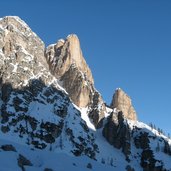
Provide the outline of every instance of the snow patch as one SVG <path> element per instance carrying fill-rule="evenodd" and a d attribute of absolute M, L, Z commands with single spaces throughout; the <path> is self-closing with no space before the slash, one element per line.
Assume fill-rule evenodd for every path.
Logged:
<path fill-rule="evenodd" d="M 91 130 L 96 131 L 96 129 L 92 122 L 90 120 L 88 116 L 88 108 L 82 108 L 80 109 L 81 113 L 81 118 L 85 121 L 87 125 Z"/>
<path fill-rule="evenodd" d="M 58 42 L 66 43 L 65 42 L 65 40 L 63 39 L 59 39 Z"/>

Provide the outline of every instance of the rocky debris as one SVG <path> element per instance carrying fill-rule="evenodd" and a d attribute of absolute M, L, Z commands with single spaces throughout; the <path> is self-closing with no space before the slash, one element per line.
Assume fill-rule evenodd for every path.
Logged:
<path fill-rule="evenodd" d="M 107 141 L 116 148 L 121 149 L 125 156 L 127 161 L 130 163 L 132 159 L 132 143 L 130 142 L 134 142 L 135 147 L 138 149 L 138 153 L 134 155 L 134 159 L 136 159 L 140 157 L 140 163 L 139 163 L 144 170 L 149 171 L 164 171 L 163 167 L 163 163 L 162 160 L 159 160 L 155 159 L 154 152 L 151 148 L 150 144 L 156 137 L 152 135 L 149 135 L 149 134 L 148 130 L 143 129 L 136 127 L 130 128 L 128 123 L 123 114 L 121 111 L 114 110 L 111 114 L 107 119 L 105 126 L 104 124 L 103 132 L 102 132 Z M 126 170 L 134 171 L 132 170 L 134 170 L 131 165 L 127 165 Z M 164 145 L 165 141 L 166 140 L 162 139 L 160 140 Z M 170 148 L 169 144 L 168 146 L 167 145 L 168 149 Z M 165 144 L 163 149 L 165 149 Z"/>
<path fill-rule="evenodd" d="M 59 90 L 56 89 L 52 86 L 48 87 L 40 80 L 32 80 L 29 87 L 23 87 L 23 89 L 11 89 L 11 92 L 7 100 L 3 102 L 1 109 L 2 112 L 1 129 L 4 133 L 12 130 L 16 133 L 18 133 L 21 138 L 25 136 L 32 137 L 27 142 L 28 144 L 32 144 L 37 148 L 44 148 L 47 146 L 46 143 L 53 143 L 57 137 L 59 137 L 63 127 L 62 120 L 66 116 L 68 112 L 69 98 L 63 93 Z M 53 123 L 46 121 L 40 121 L 34 115 L 30 116 L 31 110 L 30 112 L 30 107 L 34 103 L 38 105 L 34 107 L 35 113 L 41 113 L 39 107 L 40 106 L 44 107 L 44 109 L 48 108 L 49 113 L 53 114 L 54 118 L 58 117 L 62 118 L 58 121 L 60 122 Z M 40 142 L 33 139 L 39 139 L 45 143 Z M 52 110 L 47 106 L 51 106 Z M 53 110 L 53 113 L 50 111 Z"/>
<path fill-rule="evenodd" d="M 12 151 L 16 152 L 16 150 L 14 146 L 10 144 L 5 144 L 7 145 L 2 145 L 0 148 L 5 151 Z"/>
<path fill-rule="evenodd" d="M 21 171 L 25 171 L 24 165 L 25 166 L 33 166 L 33 164 L 25 157 L 23 155 L 19 154 L 18 161 L 18 166 L 23 170 Z"/>
<path fill-rule="evenodd" d="M 137 116 L 133 106 L 132 105 L 131 99 L 122 89 L 118 88 L 115 92 L 111 103 L 111 108 L 113 108 L 114 110 L 114 108 L 118 109 L 118 110 L 123 112 L 124 117 L 131 120 L 137 120 Z"/>
<path fill-rule="evenodd" d="M 149 148 L 149 143 L 150 143 L 148 135 L 148 133 L 146 132 L 142 133 L 141 132 L 139 136 L 135 136 L 134 139 L 134 143 L 136 147 L 136 148 L 147 149 Z"/>
<path fill-rule="evenodd" d="M 127 160 L 129 161 L 129 156 L 131 152 L 130 151 L 131 146 L 130 145 L 131 135 L 128 124 L 125 122 L 124 117 L 122 112 L 121 111 L 117 113 L 112 113 L 108 118 L 106 125 L 104 125 L 103 131 L 103 135 L 109 143 L 115 147 L 115 148 L 122 149 L 122 151 L 125 155 Z"/>
<path fill-rule="evenodd" d="M 92 164 L 90 163 L 88 163 L 87 166 L 88 169 L 92 169 Z"/>
<path fill-rule="evenodd" d="M 153 151 L 149 149 L 145 149 L 147 150 L 143 150 L 141 156 L 141 165 L 145 171 L 164 171 L 163 166 L 163 165 L 162 161 L 158 160 L 157 161 L 154 157 Z M 156 167 L 156 163 L 158 163 L 157 165 Z"/>
<path fill-rule="evenodd" d="M 141 130 L 141 129 L 134 128 L 132 131 L 133 136 L 134 140 L 135 147 L 142 150 L 141 153 L 141 159 L 140 164 L 144 170 L 149 171 L 164 171 L 163 166 L 163 162 L 160 160 L 156 160 L 154 154 L 153 155 L 154 151 L 151 149 L 150 144 L 150 138 L 156 138 L 152 136 L 149 136 L 149 133 Z"/>
<path fill-rule="evenodd" d="M 80 155 L 84 154 L 90 158 L 95 160 L 96 154 L 98 151 L 98 147 L 95 143 L 95 138 L 93 134 L 88 134 L 84 138 L 81 136 L 79 136 L 77 137 L 78 141 L 75 140 L 76 136 L 74 134 L 73 130 L 71 128 L 67 127 L 65 130 L 66 134 L 69 138 L 69 141 L 72 142 L 73 147 L 72 148 L 71 152 L 76 156 L 82 156 Z M 83 128 L 84 129 L 84 126 L 81 122 L 80 124 Z M 86 131 L 88 133 L 89 133 L 89 128 L 88 130 L 83 130 Z"/>
<path fill-rule="evenodd" d="M 1 125 L 1 130 L 3 133 L 7 133 L 10 129 L 9 130 L 9 126 L 5 126 Z M 2 122 L 2 121 L 1 120 L 1 122 Z"/>
<path fill-rule="evenodd" d="M 133 168 L 129 165 L 126 166 L 126 171 L 135 171 L 134 168 Z"/>
<path fill-rule="evenodd" d="M 26 140 L 25 143 L 35 148 L 43 149 L 45 148 L 49 148 L 49 145 L 56 143 L 61 140 L 61 135 L 62 131 L 65 132 L 65 138 L 67 138 L 71 144 L 71 150 L 73 154 L 78 156 L 84 154 L 91 158 L 95 158 L 95 155 L 98 149 L 97 145 L 95 144 L 95 140 L 94 135 L 91 134 L 85 122 L 81 120 L 80 113 L 71 103 L 67 95 L 63 92 L 59 90 L 52 86 L 47 86 L 40 80 L 35 80 L 35 82 L 32 80 L 30 84 L 22 89 L 12 89 L 9 97 L 3 104 L 1 110 L 3 114 L 1 122 L 2 122 L 1 129 L 8 132 L 12 132 L 11 131 L 21 138 Z M 52 118 L 50 122 L 43 119 L 45 118 L 40 119 L 40 116 L 43 115 L 43 111 L 39 108 L 42 107 L 47 113 L 49 118 Z M 73 126 L 69 128 L 70 122 L 74 125 L 80 125 L 79 132 L 78 134 Z M 33 107 L 29 107 L 33 104 L 37 104 Z M 83 137 L 82 132 L 86 132 Z M 78 137 L 80 138 L 78 143 Z"/>

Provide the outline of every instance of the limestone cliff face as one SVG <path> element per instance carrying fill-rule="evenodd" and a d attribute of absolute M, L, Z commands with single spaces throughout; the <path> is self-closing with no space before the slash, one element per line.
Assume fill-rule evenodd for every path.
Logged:
<path fill-rule="evenodd" d="M 18 17 L 8 16 L 0 20 L 0 48 L 6 56 L 15 55 L 16 58 L 18 58 L 18 60 L 22 60 L 21 49 L 22 48 L 35 58 L 37 62 L 41 62 L 46 68 L 48 67 L 47 63 L 44 57 L 44 44 L 38 36 L 31 30 L 27 24 Z"/>
<path fill-rule="evenodd" d="M 49 68 L 52 74 L 60 81 L 61 85 L 65 88 L 73 102 L 79 107 L 88 107 L 90 108 L 89 113 L 90 118 L 91 118 L 96 126 L 97 126 L 100 119 L 104 117 L 105 106 L 101 96 L 97 91 L 94 86 L 94 82 L 93 77 L 91 71 L 86 62 L 84 58 L 80 47 L 80 43 L 78 38 L 77 36 L 73 34 L 74 35 L 69 35 L 65 40 L 61 39 L 55 44 L 48 46 L 45 53 L 46 54 L 46 58 L 49 65 Z"/>
<path fill-rule="evenodd" d="M 133 120 L 137 120 L 137 116 L 133 106 L 132 107 L 132 102 L 130 97 L 121 89 L 120 88 L 116 90 L 112 100 L 111 107 L 112 108 L 116 108 L 120 111 L 122 111 L 125 118 Z"/>
<path fill-rule="evenodd" d="M 86 63 L 81 51 L 80 44 L 78 37 L 75 35 L 70 35 L 65 39 L 67 40 L 59 40 L 55 45 L 51 45 L 47 48 L 46 53 L 46 57 L 49 64 L 49 68 L 53 74 L 54 75 L 61 81 L 62 85 L 66 90 L 69 94 L 74 103 L 80 107 L 85 107 L 89 104 L 93 90 L 93 86 L 94 82 L 91 71 Z"/>
<path fill-rule="evenodd" d="M 45 50 L 44 44 L 38 36 L 31 30 L 27 24 L 18 17 L 8 16 L 0 19 L 0 61 L 1 59 L 0 68 L 0 85 L 2 92 L 2 96 L 5 100 L 10 94 L 11 89 L 20 89 L 28 85 L 30 80 L 37 79 L 41 78 L 41 79 L 45 84 L 52 82 L 53 78 L 52 74 L 48 70 L 48 65 L 45 58 L 44 53 L 44 48 Z M 5 86 L 3 86 L 10 83 L 11 88 Z"/>

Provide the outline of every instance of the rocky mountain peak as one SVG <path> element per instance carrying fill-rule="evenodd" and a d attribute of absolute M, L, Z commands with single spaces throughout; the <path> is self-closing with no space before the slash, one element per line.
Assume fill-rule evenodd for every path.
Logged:
<path fill-rule="evenodd" d="M 80 107 L 87 107 L 91 100 L 91 95 L 93 92 L 94 87 L 94 82 L 92 74 L 84 58 L 80 47 L 80 43 L 78 37 L 74 34 L 72 34 L 68 36 L 65 40 L 61 39 L 55 44 L 48 46 L 46 50 L 46 58 L 49 64 L 49 68 L 53 74 L 54 75 L 59 79 L 62 85 L 66 90 L 75 104 Z"/>
<path fill-rule="evenodd" d="M 84 58 L 81 50 L 80 43 L 78 37 L 74 34 L 67 36 L 66 40 L 62 39 L 58 40 L 56 44 L 53 44 L 47 47 L 46 52 L 45 51 L 47 61 L 49 65 L 49 68 L 52 74 L 58 79 L 61 86 L 65 88 L 73 102 L 79 107 L 83 108 L 87 107 L 90 108 L 89 112 L 89 116 L 93 121 L 96 126 L 98 125 L 99 121 L 103 118 L 105 109 L 105 105 L 100 94 L 97 91 L 94 86 L 94 82 L 93 77 L 91 71 Z"/>
<path fill-rule="evenodd" d="M 77 36 L 78 35 L 72 34 L 70 36 L 69 34 L 65 40 L 63 39 L 58 40 L 56 44 L 51 45 L 47 47 L 46 52 L 46 54 L 47 60 L 50 66 L 50 70 L 59 78 L 65 74 L 70 68 L 71 66 L 73 67 L 77 67 L 84 76 L 86 76 L 87 80 L 94 84 L 93 76 L 92 75 L 91 71 L 86 62 L 83 56 L 80 45 L 80 42 Z"/>
<path fill-rule="evenodd" d="M 38 61 L 42 63 L 45 67 L 47 67 L 47 63 L 44 57 L 44 51 L 45 47 L 44 44 L 40 38 L 31 30 L 27 24 L 18 17 L 14 16 L 9 16 L 2 18 L 0 21 L 0 47 L 5 55 L 9 55 L 7 56 L 14 55 L 14 53 L 17 57 L 17 51 L 18 53 L 21 49 L 22 48 L 30 54 Z"/>
<path fill-rule="evenodd" d="M 80 45 L 80 42 L 77 36 L 78 35 L 72 34 L 68 36 L 67 35 L 66 44 L 68 44 L 68 51 L 73 64 L 75 64 L 80 70 L 80 71 L 84 73 L 89 81 L 93 84 L 94 82 L 93 77 L 91 71 L 88 66 L 83 56 Z"/>
<path fill-rule="evenodd" d="M 120 111 L 122 111 L 125 118 L 133 120 L 137 120 L 137 115 L 135 110 L 132 104 L 131 98 L 120 88 L 117 88 L 113 96 L 112 102 L 111 104 L 111 108 L 115 108 L 119 110 Z"/>

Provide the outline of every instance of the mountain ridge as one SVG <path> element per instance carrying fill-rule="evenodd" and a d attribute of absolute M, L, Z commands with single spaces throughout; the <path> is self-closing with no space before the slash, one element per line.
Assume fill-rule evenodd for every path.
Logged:
<path fill-rule="evenodd" d="M 0 67 L 1 105 L 1 115 L 0 119 L 1 123 L 0 138 L 2 142 L 0 144 L 0 158 L 3 162 L 2 169 L 11 170 L 6 161 L 11 156 L 15 162 L 10 163 L 17 170 L 57 170 L 60 168 L 68 171 L 68 167 L 59 163 L 67 159 L 70 168 L 77 170 L 99 170 L 100 168 L 108 170 L 118 170 L 137 171 L 141 170 L 152 171 L 160 171 L 171 170 L 171 157 L 171 140 L 154 129 L 138 121 L 137 116 L 130 99 L 123 90 L 117 88 L 110 107 L 106 105 L 101 95 L 95 88 L 92 74 L 90 69 L 86 63 L 81 50 L 79 40 L 76 35 L 70 35 L 64 40 L 62 39 L 56 43 L 45 48 L 44 44 L 36 34 L 18 17 L 11 16 L 0 19 L 0 55 L 1 63 Z M 62 156 L 60 162 L 50 157 L 50 154 L 58 158 Z M 38 155 L 40 160 L 35 160 L 35 154 Z M 41 154 L 49 156 L 50 160 L 42 156 Z M 87 162 L 84 166 L 84 160 Z"/>

